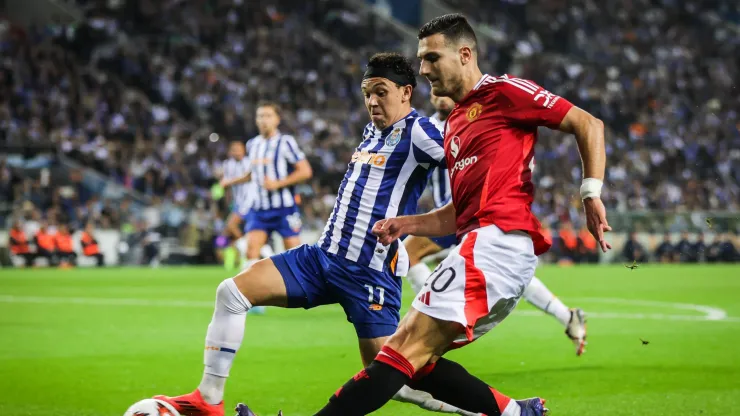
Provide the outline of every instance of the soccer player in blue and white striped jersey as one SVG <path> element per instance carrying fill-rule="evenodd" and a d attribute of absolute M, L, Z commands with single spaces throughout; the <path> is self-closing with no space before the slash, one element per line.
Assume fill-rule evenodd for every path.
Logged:
<path fill-rule="evenodd" d="M 241 238 L 243 233 L 239 226 L 242 221 L 246 221 L 248 215 L 252 207 L 256 193 L 256 186 L 253 181 L 242 181 L 242 178 L 251 173 L 251 165 L 246 157 L 245 146 L 243 142 L 239 140 L 234 140 L 230 142 L 229 151 L 229 159 L 223 162 L 222 169 L 223 175 L 221 184 L 230 188 L 232 210 L 227 221 L 226 229 L 235 240 Z"/>
<path fill-rule="evenodd" d="M 340 304 L 356 330 L 363 362 L 370 363 L 378 353 L 387 337 L 396 330 L 400 316 L 402 278 L 408 271 L 408 259 L 403 244 L 381 245 L 371 232 L 373 225 L 383 219 L 416 212 L 418 200 L 426 185 L 431 169 L 444 163 L 442 132 L 427 118 L 420 116 L 411 106 L 411 96 L 417 81 L 410 62 L 399 54 L 375 54 L 370 60 L 361 87 L 372 122 L 368 124 L 341 183 L 335 205 L 322 235 L 316 244 L 302 246 L 258 262 L 232 279 L 225 279 L 218 288 L 215 311 L 206 336 L 205 369 L 201 384 L 195 392 L 174 398 L 159 396 L 177 408 L 195 410 L 204 415 L 222 415 L 224 385 L 236 353 L 243 341 L 246 313 L 255 306 L 275 306 L 307 309 L 328 304 Z M 425 408 L 453 412 L 459 410 L 434 399 L 430 395 L 403 388 L 397 396 L 399 400 L 410 401 Z M 250 143 L 250 155 L 260 152 L 254 150 L 261 142 Z M 270 202 L 287 202 L 277 194 Z"/>
<path fill-rule="evenodd" d="M 255 183 L 254 200 L 247 221 L 247 257 L 249 264 L 259 260 L 261 250 L 274 231 L 282 236 L 285 249 L 297 247 L 300 243 L 301 219 L 294 186 L 312 177 L 312 169 L 293 137 L 278 130 L 280 122 L 280 108 L 276 103 L 263 102 L 257 105 L 256 122 L 260 134 L 247 142 L 247 156 L 251 169 L 241 180 L 251 180 Z"/>

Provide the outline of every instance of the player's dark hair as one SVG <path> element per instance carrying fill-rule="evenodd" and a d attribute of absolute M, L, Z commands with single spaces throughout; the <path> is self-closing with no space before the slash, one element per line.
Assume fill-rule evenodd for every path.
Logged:
<path fill-rule="evenodd" d="M 442 34 L 446 40 L 457 43 L 464 39 L 472 42 L 473 49 L 477 54 L 477 37 L 472 27 L 464 15 L 456 13 L 439 16 L 427 22 L 419 31 L 418 38 L 420 40 L 436 34 Z"/>
<path fill-rule="evenodd" d="M 366 78 L 371 74 L 384 74 L 380 76 L 387 78 L 396 83 L 397 86 L 410 85 L 415 88 L 417 84 L 415 73 L 411 62 L 405 57 L 397 53 L 391 52 L 376 53 L 371 57 L 367 65 Z"/>
<path fill-rule="evenodd" d="M 268 107 L 273 109 L 279 118 L 280 116 L 281 118 L 281 107 L 276 102 L 263 100 L 264 101 L 259 101 L 256 108 L 259 109 L 259 108 Z"/>

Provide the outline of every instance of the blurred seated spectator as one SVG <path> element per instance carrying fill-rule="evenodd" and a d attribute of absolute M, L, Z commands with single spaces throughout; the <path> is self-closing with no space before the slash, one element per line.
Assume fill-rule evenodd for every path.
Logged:
<path fill-rule="evenodd" d="M 34 242 L 36 246 L 36 258 L 45 258 L 47 262 L 47 265 L 52 266 L 56 265 L 56 247 L 54 239 L 54 233 L 49 229 L 47 221 L 43 220 L 40 224 L 38 231 L 35 233 Z"/>
<path fill-rule="evenodd" d="M 578 236 L 578 249 L 579 253 L 577 262 L 581 263 L 599 263 L 600 249 L 598 243 L 588 230 L 588 228 L 584 225 L 580 230 Z"/>
<path fill-rule="evenodd" d="M 683 263 L 684 262 L 690 262 L 694 255 L 693 249 L 694 249 L 693 245 L 690 241 L 689 234 L 686 230 L 681 233 L 681 238 L 676 246 L 674 256 L 674 261 Z"/>
<path fill-rule="evenodd" d="M 9 233 L 9 240 L 10 252 L 12 256 L 16 257 L 18 261 L 22 261 L 23 267 L 28 267 L 33 265 L 35 254 L 32 252 L 30 244 L 22 225 L 21 221 L 15 221 Z"/>
<path fill-rule="evenodd" d="M 565 221 L 561 226 L 558 232 L 558 241 L 559 253 L 561 257 L 565 257 L 574 262 L 577 262 L 578 252 L 578 237 L 571 222 Z"/>
<path fill-rule="evenodd" d="M 81 235 L 80 240 L 84 256 L 90 257 L 94 257 L 96 259 L 98 267 L 102 267 L 105 263 L 103 254 L 101 252 L 97 241 L 94 237 L 94 226 L 92 222 L 87 222 L 83 231 Z"/>
<path fill-rule="evenodd" d="M 676 252 L 674 246 L 671 242 L 671 237 L 670 233 L 666 232 L 663 237 L 663 241 L 659 244 L 654 253 L 655 260 L 661 263 L 671 263 L 675 261 L 674 253 Z"/>
<path fill-rule="evenodd" d="M 74 245 L 72 237 L 66 224 L 60 224 L 57 231 L 54 236 L 54 242 L 58 266 L 64 268 L 76 266 L 77 262 L 76 260 L 77 255 L 74 249 Z"/>
<path fill-rule="evenodd" d="M 647 253 L 643 245 L 639 242 L 637 237 L 637 233 L 631 232 L 624 246 L 622 251 L 622 255 L 624 259 L 630 262 L 644 263 L 648 260 Z"/>
<path fill-rule="evenodd" d="M 725 233 L 716 235 L 714 242 L 706 249 L 706 258 L 708 263 L 718 263 L 716 262 L 731 263 L 740 260 L 740 254 L 733 242 L 730 233 Z"/>

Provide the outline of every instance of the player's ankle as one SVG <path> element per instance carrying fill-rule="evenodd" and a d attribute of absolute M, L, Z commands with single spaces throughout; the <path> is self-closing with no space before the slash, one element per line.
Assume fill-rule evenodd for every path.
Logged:
<path fill-rule="evenodd" d="M 204 373 L 203 377 L 199 386 L 198 387 L 198 391 L 200 392 L 201 396 L 205 402 L 212 405 L 219 405 L 223 400 L 226 377 L 222 377 L 211 374 Z"/>

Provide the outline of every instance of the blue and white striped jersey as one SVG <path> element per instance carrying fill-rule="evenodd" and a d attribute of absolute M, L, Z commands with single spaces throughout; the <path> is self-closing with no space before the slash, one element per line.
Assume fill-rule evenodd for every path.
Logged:
<path fill-rule="evenodd" d="M 265 138 L 260 135 L 247 142 L 247 150 L 252 169 L 252 178 L 257 184 L 256 200 L 253 209 L 258 210 L 271 210 L 292 207 L 296 205 L 294 187 L 287 187 L 274 191 L 268 191 L 263 187 L 265 179 L 280 180 L 285 178 L 293 172 L 294 165 L 306 157 L 298 146 L 293 136 L 278 132 L 271 138 Z"/>
<path fill-rule="evenodd" d="M 452 199 L 451 194 L 450 181 L 448 172 L 446 165 L 435 168 L 431 177 L 432 191 L 434 200 L 435 208 L 440 208 L 449 203 Z M 435 113 L 430 119 L 438 128 L 439 130 L 444 131 L 445 121 L 440 120 L 439 113 Z"/>
<path fill-rule="evenodd" d="M 234 210 L 244 216 L 252 208 L 256 194 L 256 186 L 253 180 L 245 183 L 231 186 L 231 192 L 234 205 Z M 225 179 L 232 179 L 241 177 L 250 172 L 251 168 L 248 158 L 244 157 L 240 161 L 232 158 L 226 160 L 223 164 L 223 175 Z"/>
<path fill-rule="evenodd" d="M 444 163 L 443 135 L 428 118 L 419 116 L 413 109 L 408 116 L 382 131 L 369 124 L 365 127 L 362 142 L 356 149 L 340 187 L 333 211 L 318 242 L 323 250 L 379 271 L 387 271 L 398 276 L 405 276 L 408 270 L 408 258 L 404 246 L 397 241 L 389 246 L 382 246 L 371 232 L 373 226 L 378 220 L 404 215 L 416 214 L 418 200 L 426 186 L 431 168 Z"/>

